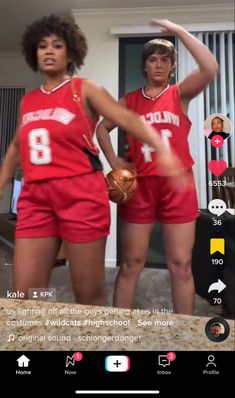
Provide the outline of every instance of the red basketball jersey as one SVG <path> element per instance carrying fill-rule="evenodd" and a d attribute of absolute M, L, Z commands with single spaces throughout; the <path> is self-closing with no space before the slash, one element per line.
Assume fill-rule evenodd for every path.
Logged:
<path fill-rule="evenodd" d="M 94 170 L 92 163 L 92 159 L 97 158 L 95 149 L 92 149 L 92 136 L 96 125 L 96 121 L 91 119 L 85 112 L 85 108 L 80 100 L 81 107 L 73 100 L 71 86 L 71 79 L 67 79 L 62 83 L 49 92 L 45 92 L 42 87 L 27 94 L 22 99 L 20 111 L 20 154 L 24 178 L 26 182 L 56 178 L 60 178 L 89 173 Z M 82 98 L 81 93 L 82 83 L 84 79 L 76 78 L 75 81 L 78 97 Z"/>
<path fill-rule="evenodd" d="M 159 96 L 155 98 L 146 96 L 143 89 L 139 89 L 129 93 L 124 96 L 128 108 L 129 108 L 141 115 L 147 123 L 153 126 L 160 134 L 163 140 L 164 144 L 178 156 L 186 167 L 191 167 L 194 163 L 191 156 L 187 139 L 191 126 L 190 120 L 183 114 L 180 98 L 178 85 L 167 86 L 165 91 Z M 128 159 L 135 163 L 137 168 L 138 176 L 150 176 L 163 175 L 164 173 L 157 164 L 157 156 L 155 151 L 147 144 L 141 142 L 129 135 L 126 136 L 129 144 L 128 153 Z"/>

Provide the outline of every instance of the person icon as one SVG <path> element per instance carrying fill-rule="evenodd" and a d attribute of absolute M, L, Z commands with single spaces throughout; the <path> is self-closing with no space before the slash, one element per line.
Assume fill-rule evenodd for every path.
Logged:
<path fill-rule="evenodd" d="M 208 358 L 208 364 L 207 362 L 206 367 L 210 366 L 211 365 L 215 366 L 214 367 L 218 366 L 214 363 L 215 357 L 214 355 L 209 355 Z"/>
<path fill-rule="evenodd" d="M 219 138 L 217 139 L 223 138 L 222 143 L 223 145 L 223 140 L 225 140 L 230 136 L 232 128 L 231 127 L 231 122 L 229 118 L 226 115 L 218 113 L 219 114 L 213 114 L 209 116 L 206 120 L 204 124 L 204 133 L 208 139 L 212 140 L 214 137 L 214 139 Z"/>
<path fill-rule="evenodd" d="M 38 298 L 37 291 L 34 291 L 33 293 L 33 297 L 31 298 L 36 299 Z"/>

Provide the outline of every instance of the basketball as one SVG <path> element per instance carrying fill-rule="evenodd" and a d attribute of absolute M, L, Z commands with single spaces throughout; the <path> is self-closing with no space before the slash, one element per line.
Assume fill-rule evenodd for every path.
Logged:
<path fill-rule="evenodd" d="M 121 203 L 125 203 L 129 201 L 133 197 L 135 193 L 137 188 L 137 184 L 136 173 L 134 170 L 126 169 L 117 169 L 113 170 L 107 174 L 106 179 L 109 195 L 109 199 L 117 204 Z"/>

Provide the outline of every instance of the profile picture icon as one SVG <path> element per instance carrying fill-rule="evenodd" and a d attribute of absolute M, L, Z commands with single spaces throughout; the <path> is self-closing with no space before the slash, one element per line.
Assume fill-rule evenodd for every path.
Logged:
<path fill-rule="evenodd" d="M 207 138 L 211 140 L 216 136 L 223 138 L 223 140 L 226 140 L 231 135 L 232 131 L 232 124 L 230 120 L 225 114 L 217 113 L 218 114 L 213 114 L 207 117 L 207 118 L 204 123 L 204 133 Z"/>
<path fill-rule="evenodd" d="M 222 324 L 218 323 L 215 323 L 210 326 L 210 332 L 213 337 L 218 338 L 224 333 L 224 328 Z"/>
<path fill-rule="evenodd" d="M 212 341 L 217 342 L 221 342 L 225 340 L 228 336 L 230 331 L 229 323 L 228 325 L 227 321 L 222 318 L 213 318 L 208 321 L 205 328 L 205 332 L 208 338 Z"/>

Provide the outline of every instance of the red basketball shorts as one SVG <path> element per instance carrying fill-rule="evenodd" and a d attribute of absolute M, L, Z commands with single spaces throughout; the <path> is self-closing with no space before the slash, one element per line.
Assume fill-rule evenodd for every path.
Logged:
<path fill-rule="evenodd" d="M 144 224 L 153 223 L 157 220 L 164 224 L 174 224 L 191 222 L 196 219 L 199 215 L 197 196 L 195 186 L 193 173 L 191 169 L 187 171 L 186 179 L 187 181 L 187 186 L 183 188 L 183 181 L 182 181 L 182 186 L 176 189 L 170 182 L 170 179 L 166 177 L 158 177 L 153 176 L 147 177 L 138 177 L 138 188 L 134 197 L 127 203 L 119 206 L 119 213 L 121 218 L 127 222 L 139 224 Z"/>
<path fill-rule="evenodd" d="M 18 202 L 18 213 L 16 231 L 16 238 L 34 238 L 59 237 L 66 242 L 82 243 L 95 241 L 109 234 L 110 222 L 110 208 L 106 184 L 105 183 L 103 172 L 99 171 L 93 173 L 65 178 L 57 179 L 53 179 L 24 184 Z"/>

